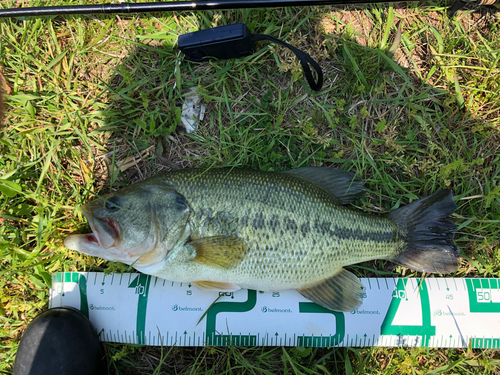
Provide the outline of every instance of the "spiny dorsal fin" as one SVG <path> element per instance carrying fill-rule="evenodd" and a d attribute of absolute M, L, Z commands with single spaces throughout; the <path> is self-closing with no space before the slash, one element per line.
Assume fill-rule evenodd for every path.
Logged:
<path fill-rule="evenodd" d="M 194 285 L 198 288 L 207 291 L 216 291 L 233 292 L 238 290 L 241 289 L 238 285 L 230 283 L 217 282 L 211 281 L 199 281 L 191 283 Z"/>
<path fill-rule="evenodd" d="M 280 172 L 296 175 L 308 179 L 325 188 L 338 198 L 342 204 L 346 204 L 351 203 L 363 197 L 366 191 L 366 190 L 359 176 L 351 172 L 335 168 L 325 167 L 306 167 Z"/>
<path fill-rule="evenodd" d="M 353 274 L 345 269 L 341 268 L 339 272 L 333 277 L 312 286 L 298 290 L 301 295 L 310 300 L 328 309 L 336 311 L 352 311 L 357 309 L 362 303 L 363 293 L 363 286 L 358 278 Z"/>
<path fill-rule="evenodd" d="M 196 254 L 193 261 L 208 266 L 218 268 L 229 269 L 238 266 L 243 260 L 248 250 L 246 245 L 240 238 L 221 236 L 220 236 L 202 238 L 191 242 L 188 245 L 192 247 Z"/>

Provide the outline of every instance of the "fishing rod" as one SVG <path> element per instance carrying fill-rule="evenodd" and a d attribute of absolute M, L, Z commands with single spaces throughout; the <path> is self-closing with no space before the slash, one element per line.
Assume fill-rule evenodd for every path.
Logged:
<path fill-rule="evenodd" d="M 346 5 L 381 3 L 388 2 L 385 0 L 199 0 L 197 1 L 181 1 L 165 2 L 143 3 L 112 3 L 92 5 L 60 6 L 32 7 L 25 7 L 5 9 L 0 9 L 0 18 L 13 17 L 33 17 L 67 15 L 102 14 L 119 14 L 138 13 L 206 10 L 240 9 L 245 8 L 270 8 L 296 6 Z M 448 10 L 448 15 L 452 16 L 459 10 L 468 4 L 483 5 L 493 5 L 500 8 L 500 0 L 455 0 Z M 414 0 L 401 0 L 407 2 Z"/>

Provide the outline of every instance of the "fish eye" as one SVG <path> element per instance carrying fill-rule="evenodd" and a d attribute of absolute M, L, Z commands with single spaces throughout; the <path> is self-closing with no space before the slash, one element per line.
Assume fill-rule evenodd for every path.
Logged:
<path fill-rule="evenodd" d="M 186 209 L 187 205 L 182 196 L 178 195 L 176 198 L 177 203 L 179 204 L 179 208 L 182 210 Z"/>
<path fill-rule="evenodd" d="M 108 199 L 107 200 L 105 203 L 105 208 L 111 211 L 113 211 L 119 209 L 119 199 L 116 197 L 112 197 Z"/>

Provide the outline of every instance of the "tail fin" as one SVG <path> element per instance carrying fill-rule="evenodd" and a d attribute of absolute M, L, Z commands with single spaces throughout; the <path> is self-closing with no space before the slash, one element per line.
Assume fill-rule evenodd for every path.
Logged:
<path fill-rule="evenodd" d="M 459 250 L 452 240 L 457 227 L 451 220 L 441 220 L 453 213 L 457 207 L 452 198 L 452 193 L 448 190 L 441 190 L 433 194 L 394 211 L 389 214 L 389 218 L 393 220 L 405 237 L 406 245 L 402 252 L 391 261 L 417 271 L 443 274 L 456 271 L 459 264 Z"/>

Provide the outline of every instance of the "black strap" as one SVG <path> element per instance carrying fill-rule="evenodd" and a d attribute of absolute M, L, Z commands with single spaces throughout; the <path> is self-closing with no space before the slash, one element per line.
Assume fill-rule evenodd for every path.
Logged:
<path fill-rule="evenodd" d="M 317 62 L 308 54 L 285 42 L 281 40 L 268 35 L 260 34 L 252 34 L 252 41 L 254 42 L 262 40 L 269 40 L 282 45 L 290 49 L 296 56 L 299 60 L 301 64 L 306 78 L 311 88 L 316 91 L 320 90 L 323 84 L 323 74 L 321 68 Z M 311 71 L 309 67 L 308 62 L 316 71 L 318 80 L 315 82 Z"/>

